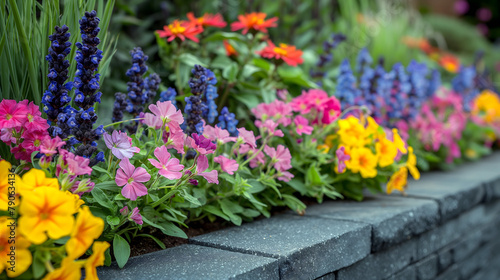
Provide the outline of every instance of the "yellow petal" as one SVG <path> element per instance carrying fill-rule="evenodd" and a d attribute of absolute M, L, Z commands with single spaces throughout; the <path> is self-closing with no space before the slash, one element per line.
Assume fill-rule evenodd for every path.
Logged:
<path fill-rule="evenodd" d="M 85 263 L 85 267 L 86 279 L 89 280 L 98 280 L 97 272 L 96 268 L 97 266 L 101 266 L 104 264 L 105 256 L 104 254 L 107 249 L 110 245 L 106 242 L 95 242 L 93 246 L 93 254 L 89 257 Z"/>
<path fill-rule="evenodd" d="M 62 265 L 60 268 L 56 269 L 44 277 L 43 280 L 80 280 L 81 276 L 81 265 L 73 261 L 67 261 L 63 260 Z"/>
<path fill-rule="evenodd" d="M 76 258 L 80 257 L 92 244 L 94 240 L 98 238 L 101 234 L 104 228 L 104 221 L 100 218 L 93 216 L 88 207 L 84 206 L 79 212 L 76 222 L 75 226 L 71 233 L 71 237 L 66 244 L 65 248 L 69 256 Z"/>

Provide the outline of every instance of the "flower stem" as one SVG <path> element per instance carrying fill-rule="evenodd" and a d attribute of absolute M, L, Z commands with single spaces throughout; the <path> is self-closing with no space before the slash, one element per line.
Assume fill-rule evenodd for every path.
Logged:
<path fill-rule="evenodd" d="M 109 124 L 103 127 L 104 128 L 105 128 L 119 124 L 126 122 L 133 121 L 142 120 L 145 118 L 137 118 L 133 119 L 125 120 Z"/>

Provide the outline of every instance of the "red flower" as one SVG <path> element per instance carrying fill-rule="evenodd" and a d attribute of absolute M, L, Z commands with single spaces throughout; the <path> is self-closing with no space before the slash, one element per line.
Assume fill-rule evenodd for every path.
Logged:
<path fill-rule="evenodd" d="M 302 51 L 295 48 L 295 46 L 281 43 L 278 48 L 272 41 L 268 41 L 268 45 L 262 51 L 258 52 L 263 58 L 282 60 L 286 63 L 291 66 L 296 66 L 303 63 L 302 55 Z"/>
<path fill-rule="evenodd" d="M 439 64 L 446 70 L 451 73 L 457 73 L 460 68 L 460 63 L 458 58 L 457 57 L 450 54 L 443 54 L 439 59 Z"/>
<path fill-rule="evenodd" d="M 174 20 L 171 24 L 163 27 L 163 30 L 156 30 L 161 38 L 168 37 L 166 41 L 170 42 L 177 38 L 181 39 L 183 41 L 187 38 L 193 41 L 198 43 L 199 39 L 195 36 L 203 32 L 203 28 L 200 26 L 187 21 Z"/>
<path fill-rule="evenodd" d="M 219 14 L 215 14 L 215 15 L 207 13 L 205 13 L 202 17 L 196 18 L 192 12 L 188 12 L 187 17 L 192 24 L 198 25 L 202 27 L 206 27 L 211 26 L 221 28 L 225 27 L 227 24 L 223 19 L 223 17 Z"/>
<path fill-rule="evenodd" d="M 276 17 L 266 20 L 265 19 L 267 15 L 265 13 L 257 12 L 252 13 L 238 16 L 239 21 L 235 22 L 231 24 L 231 30 L 234 31 L 241 29 L 243 29 L 243 34 L 246 34 L 249 30 L 262 32 L 267 33 L 267 28 L 273 27 L 277 27 L 276 21 L 279 19 Z"/>
<path fill-rule="evenodd" d="M 233 56 L 238 56 L 238 53 L 234 48 L 227 40 L 223 40 L 223 42 L 226 52 L 226 54 L 228 57 Z"/>

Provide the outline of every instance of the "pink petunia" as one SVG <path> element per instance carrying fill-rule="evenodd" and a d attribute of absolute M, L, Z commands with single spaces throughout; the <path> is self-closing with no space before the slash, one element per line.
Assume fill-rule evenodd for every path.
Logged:
<path fill-rule="evenodd" d="M 9 145 L 12 143 L 16 143 L 16 139 L 14 136 L 14 128 L 4 128 L 0 130 L 0 140 Z"/>
<path fill-rule="evenodd" d="M 259 104 L 257 107 L 251 109 L 252 113 L 254 114 L 257 119 L 264 121 L 268 119 L 272 119 L 274 121 L 279 124 L 283 124 L 286 128 L 291 122 L 290 118 L 292 115 L 292 107 L 284 102 L 279 100 L 276 100 L 269 104 L 263 103 Z"/>
<path fill-rule="evenodd" d="M 27 130 L 23 133 L 22 137 L 24 140 L 21 145 L 30 154 L 35 151 L 39 151 L 42 141 L 47 138 L 51 138 L 46 130 Z"/>
<path fill-rule="evenodd" d="M 203 135 L 207 138 L 220 144 L 224 144 L 229 142 L 233 142 L 236 140 L 235 137 L 231 137 L 228 131 L 217 126 L 213 127 L 209 125 L 205 125 L 204 128 Z"/>
<path fill-rule="evenodd" d="M 20 145 L 18 145 L 11 149 L 11 152 L 17 160 L 31 161 L 31 152 L 28 151 Z"/>
<path fill-rule="evenodd" d="M 244 145 L 241 145 L 238 152 L 242 155 L 246 155 L 249 157 L 256 153 L 258 153 L 251 161 L 250 159 L 249 165 L 251 168 L 255 168 L 259 166 L 259 164 L 264 165 L 266 161 L 264 153 L 260 152 L 255 148 L 254 148 L 247 144 L 242 144 Z"/>
<path fill-rule="evenodd" d="M 264 148 L 264 152 L 272 159 L 272 163 L 274 163 L 274 167 L 279 171 L 283 171 L 287 170 L 291 168 L 291 155 L 289 149 L 284 146 L 280 144 L 275 148 L 270 147 L 266 145 Z"/>
<path fill-rule="evenodd" d="M 196 150 L 200 155 L 204 155 L 214 153 L 216 146 L 210 139 L 206 138 L 202 135 L 197 135 L 199 134 L 193 132 L 192 137 L 188 138 L 189 140 L 190 147 Z"/>
<path fill-rule="evenodd" d="M 313 127 L 311 126 L 309 126 L 309 121 L 305 118 L 299 115 L 294 119 L 294 123 L 296 127 L 296 133 L 300 135 L 305 134 L 309 135 L 312 133 L 313 129 Z"/>
<path fill-rule="evenodd" d="M 42 140 L 40 147 L 40 152 L 46 155 L 46 156 L 50 156 L 56 154 L 58 149 L 66 144 L 66 142 L 62 141 L 60 137 L 58 135 L 54 138 L 47 137 Z"/>
<path fill-rule="evenodd" d="M 41 117 L 41 113 L 39 109 L 39 106 L 35 105 L 32 101 L 26 106 L 27 110 L 27 114 L 26 116 L 27 120 L 25 124 L 24 125 L 25 129 L 29 131 L 38 130 L 46 130 L 50 127 L 46 120 Z"/>
<path fill-rule="evenodd" d="M 179 159 L 175 158 L 171 159 L 171 155 L 168 150 L 165 146 L 155 148 L 154 154 L 158 160 L 154 159 L 148 159 L 150 163 L 154 166 L 159 169 L 159 174 L 171 180 L 178 179 L 182 178 L 182 173 L 180 172 L 184 169 L 183 165 L 179 164 Z"/>
<path fill-rule="evenodd" d="M 163 124 L 162 120 L 158 117 L 150 113 L 146 113 L 144 114 L 144 118 L 141 122 L 147 125 L 147 126 L 152 127 L 156 129 L 160 129 L 161 128 Z"/>
<path fill-rule="evenodd" d="M 234 173 L 234 171 L 237 171 L 239 167 L 239 165 L 236 160 L 230 159 L 227 158 L 221 155 L 214 158 L 214 162 L 219 163 L 222 171 L 223 171 L 231 175 L 235 174 Z"/>
<path fill-rule="evenodd" d="M 140 215 L 138 207 L 135 207 L 130 214 L 129 219 L 135 222 L 136 224 L 141 225 L 143 224 L 143 220 L 141 214 Z"/>
<path fill-rule="evenodd" d="M 291 173 L 287 171 L 281 171 L 280 170 L 279 175 L 277 179 L 281 181 L 288 182 L 293 178 L 294 178 L 294 175 Z"/>
<path fill-rule="evenodd" d="M 131 158 L 135 153 L 139 153 L 140 149 L 137 147 L 132 147 L 132 142 L 131 144 L 132 138 L 128 137 L 127 133 L 114 130 L 111 135 L 107 133 L 104 133 L 103 137 L 106 145 L 111 151 L 118 159 Z"/>
<path fill-rule="evenodd" d="M 118 211 L 124 216 L 127 216 L 130 212 L 128 206 L 124 206 L 123 208 Z"/>
<path fill-rule="evenodd" d="M 321 110 L 323 115 L 322 118 L 321 122 L 324 124 L 329 124 L 336 120 L 340 115 L 341 111 L 341 107 L 340 103 L 338 99 L 332 96 L 325 101 L 321 104 Z"/>
<path fill-rule="evenodd" d="M 5 99 L 0 102 L 0 129 L 7 128 L 21 127 L 27 120 L 28 109 L 26 105 L 27 101 L 22 103 L 18 103 L 14 100 L 9 100 Z"/>
<path fill-rule="evenodd" d="M 143 183 L 148 181 L 152 178 L 145 169 L 141 167 L 135 168 L 130 162 L 128 158 L 126 158 L 121 161 L 119 165 L 121 169 L 117 170 L 115 181 L 118 186 L 123 186 L 121 193 L 123 196 L 131 200 L 135 201 L 138 197 L 143 196 L 148 194 L 148 190 Z"/>
<path fill-rule="evenodd" d="M 242 142 L 246 144 L 247 144 L 254 149 L 256 148 L 256 139 L 254 134 L 253 131 L 249 131 L 244 128 L 239 128 L 237 129 L 238 133 L 238 140 L 244 141 Z"/>
<path fill-rule="evenodd" d="M 196 175 L 204 177 L 209 183 L 212 183 L 219 184 L 218 177 L 218 173 L 216 170 L 212 170 L 208 172 L 204 171 L 209 168 L 208 159 L 205 155 L 200 155 L 198 158 L 197 162 L 196 171 Z"/>
<path fill-rule="evenodd" d="M 336 154 L 338 161 L 338 171 L 339 173 L 343 173 L 345 171 L 346 165 L 346 161 L 350 160 L 350 155 L 346 154 L 345 151 L 345 147 L 343 146 L 341 146 L 337 149 Z"/>
<path fill-rule="evenodd" d="M 186 135 L 179 126 L 172 125 L 169 132 L 165 132 L 163 135 L 163 139 L 167 148 L 169 149 L 172 148 L 176 149 L 178 153 L 183 154 L 185 153 L 184 145 L 187 139 Z"/>
<path fill-rule="evenodd" d="M 80 196 L 84 194 L 92 191 L 95 185 L 94 181 L 93 183 L 89 178 L 87 178 L 80 181 L 75 181 L 73 185 L 70 189 L 71 192 Z"/>
<path fill-rule="evenodd" d="M 269 135 L 274 136 L 282 137 L 284 136 L 283 132 L 279 129 L 277 129 L 278 125 L 278 123 L 277 123 L 272 120 L 269 119 L 263 122 L 262 122 L 258 120 L 255 121 L 255 125 L 259 128 L 263 128 L 264 129 L 264 133 L 268 133 Z"/>
<path fill-rule="evenodd" d="M 159 101 L 155 104 L 152 104 L 148 107 L 153 114 L 157 117 L 161 119 L 163 124 L 167 124 L 173 121 L 180 125 L 184 122 L 184 119 L 181 111 L 176 108 L 171 102 L 172 101 L 167 101 L 163 102 Z"/>

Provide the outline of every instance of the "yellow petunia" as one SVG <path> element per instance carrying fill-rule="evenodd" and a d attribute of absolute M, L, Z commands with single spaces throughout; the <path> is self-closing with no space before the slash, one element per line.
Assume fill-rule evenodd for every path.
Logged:
<path fill-rule="evenodd" d="M 406 165 L 406 166 L 414 179 L 417 180 L 419 180 L 420 176 L 420 174 L 416 166 L 417 162 L 417 159 L 413 152 L 413 148 L 411 146 L 409 147 L 408 148 L 408 159 Z"/>
<path fill-rule="evenodd" d="M 397 156 L 398 150 L 395 144 L 391 141 L 384 137 L 381 137 L 377 143 L 375 145 L 378 158 L 378 163 L 380 167 L 385 167 L 391 165 L 394 161 L 395 157 Z"/>
<path fill-rule="evenodd" d="M 366 130 L 356 117 L 350 115 L 347 119 L 343 119 L 338 121 L 339 125 L 339 129 L 338 134 L 340 137 L 340 144 L 347 146 L 357 147 L 361 147 L 365 145 L 370 141 L 367 137 L 368 135 Z"/>
<path fill-rule="evenodd" d="M 386 190 L 387 194 L 391 194 L 394 190 L 397 190 L 404 193 L 405 188 L 407 184 L 407 176 L 408 172 L 407 168 L 403 166 L 397 172 L 392 175 L 388 183 L 387 184 L 387 188 Z"/>
<path fill-rule="evenodd" d="M 97 239 L 101 234 L 104 228 L 104 221 L 100 218 L 93 216 L 88 207 L 84 205 L 79 211 L 76 221 L 76 223 L 72 231 L 69 239 L 65 246 L 68 257 L 75 259 L 79 257 L 84 254 L 87 249 L 91 246 L 95 239 Z"/>
<path fill-rule="evenodd" d="M 61 267 L 47 274 L 42 280 L 80 280 L 81 278 L 81 266 L 82 265 L 77 262 L 75 262 L 69 258 L 67 258 L 62 261 Z"/>
<path fill-rule="evenodd" d="M 491 124 L 491 123 L 500 121 L 500 96 L 489 90 L 485 90 L 475 98 L 473 107 L 472 114 L 479 117 L 484 120 L 487 124 Z"/>
<path fill-rule="evenodd" d="M 320 151 L 320 152 L 325 154 L 329 152 L 330 148 L 329 146 L 325 144 L 322 144 L 317 146 L 317 150 Z"/>
<path fill-rule="evenodd" d="M 346 167 L 354 173 L 360 173 L 363 178 L 374 178 L 377 174 L 377 168 L 376 170 L 378 160 L 376 155 L 374 155 L 370 149 L 362 147 L 363 148 L 353 148 L 350 152 L 350 160 L 346 161 Z"/>
<path fill-rule="evenodd" d="M 25 272 L 30 266 L 32 262 L 32 256 L 29 250 L 30 242 L 24 238 L 21 234 L 16 231 L 16 226 L 12 225 L 13 220 L 10 220 L 5 217 L 0 217 L 0 274 L 5 270 L 9 278 L 14 278 Z M 14 267 L 14 269 L 9 269 L 10 267 Z M 13 239 L 9 239 L 12 235 Z M 15 254 L 11 255 L 13 251 Z M 11 232 L 12 229 L 15 232 Z"/>
<path fill-rule="evenodd" d="M 4 160 L 0 160 L 0 210 L 4 211 L 8 210 L 9 194 L 9 187 L 14 187 L 16 190 L 17 186 L 16 185 L 20 182 L 20 178 L 16 175 L 12 176 L 10 171 L 12 166 L 8 161 Z M 15 200 L 13 205 L 18 205 L 17 200 Z M 10 175 L 11 180 L 8 179 Z"/>
<path fill-rule="evenodd" d="M 73 228 L 74 223 L 75 203 L 74 199 L 66 193 L 52 187 L 37 187 L 34 191 L 23 194 L 20 208 L 19 229 L 21 233 L 34 244 L 40 244 L 47 240 L 47 236 L 52 239 L 57 239 L 69 235 Z"/>
<path fill-rule="evenodd" d="M 401 153 L 406 154 L 407 152 L 406 145 L 405 143 L 400 136 L 397 129 L 395 128 L 392 129 L 393 135 L 393 142 Z"/>
<path fill-rule="evenodd" d="M 85 264 L 85 268 L 86 280 L 98 280 L 97 272 L 96 268 L 97 266 L 101 266 L 104 264 L 105 256 L 105 252 L 110 245 L 106 242 L 95 242 L 92 249 L 93 251 L 92 255 L 86 260 Z"/>
<path fill-rule="evenodd" d="M 377 122 L 370 116 L 368 116 L 367 119 L 367 124 L 366 128 L 367 134 L 372 135 L 375 139 L 384 137 L 385 139 L 385 132 L 383 128 L 379 126 Z"/>
<path fill-rule="evenodd" d="M 34 168 L 33 168 L 25 174 L 23 176 L 23 188 L 20 189 L 22 195 L 24 190 L 25 191 L 32 191 L 37 188 L 44 187 L 48 187 L 56 189 L 59 189 L 59 183 L 57 179 L 55 178 L 47 178 L 44 171 Z"/>

